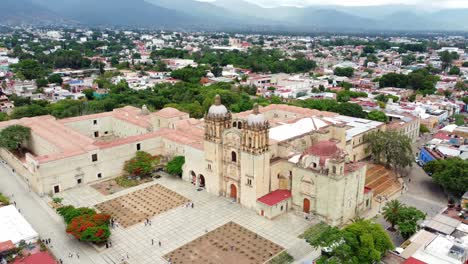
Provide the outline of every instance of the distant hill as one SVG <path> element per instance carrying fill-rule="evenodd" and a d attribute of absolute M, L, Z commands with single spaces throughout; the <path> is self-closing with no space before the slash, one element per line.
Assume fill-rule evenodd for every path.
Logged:
<path fill-rule="evenodd" d="M 38 24 L 77 23 L 91 25 L 166 28 L 173 29 L 237 30 L 272 31 L 354 31 L 362 32 L 368 30 L 378 31 L 395 30 L 455 30 L 464 31 L 468 30 L 468 9 L 458 9 L 434 10 L 423 7 L 411 5 L 354 6 L 318 5 L 301 8 L 286 6 L 267 8 L 242 0 L 215 0 L 211 2 L 202 2 L 194 0 L 2 0 L 2 8 L 0 8 L 0 24 Z"/>
<path fill-rule="evenodd" d="M 59 23 L 65 21 L 72 23 L 72 20 L 71 20 L 51 11 L 48 9 L 29 0 L 1 0 L 0 17 L 0 23 L 5 24 L 37 24 L 41 25 Z"/>
<path fill-rule="evenodd" d="M 70 0 L 66 1 L 58 0 L 35 0 L 35 1 L 56 12 L 85 24 L 92 25 L 136 26 L 149 27 L 167 27 L 190 26 L 198 21 L 191 16 L 180 12 L 151 4 L 143 0 Z"/>

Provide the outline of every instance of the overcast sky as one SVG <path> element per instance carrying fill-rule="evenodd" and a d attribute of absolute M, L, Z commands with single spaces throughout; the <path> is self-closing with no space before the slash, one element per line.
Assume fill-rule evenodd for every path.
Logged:
<path fill-rule="evenodd" d="M 329 0 L 325 1 L 321 0 L 246 0 L 246 1 L 258 4 L 267 7 L 277 6 L 284 5 L 299 6 L 312 5 L 334 5 L 357 6 L 362 6 L 390 4 L 407 4 L 405 5 L 419 4 L 423 5 L 426 9 L 430 4 L 431 7 L 440 8 L 468 8 L 468 0 Z M 200 0 L 203 1 L 215 1 L 213 0 Z"/>

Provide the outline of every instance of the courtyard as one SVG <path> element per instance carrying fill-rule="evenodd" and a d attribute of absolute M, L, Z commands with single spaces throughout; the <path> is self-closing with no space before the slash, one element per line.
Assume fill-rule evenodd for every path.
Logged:
<path fill-rule="evenodd" d="M 187 263 L 200 264 L 212 264 L 221 263 L 230 264 L 243 263 L 256 264 L 264 263 L 283 250 L 282 247 L 237 224 L 233 222 L 230 222 L 182 246 L 164 256 L 170 263 L 179 264 Z"/>
<path fill-rule="evenodd" d="M 279 217 L 272 221 L 258 215 L 253 210 L 245 208 L 229 199 L 224 198 L 202 191 L 198 191 L 194 186 L 175 177 L 165 176 L 156 180 L 133 187 L 124 189 L 116 193 L 105 195 L 89 185 L 85 185 L 59 193 L 56 197 L 63 197 L 63 204 L 78 206 L 92 207 L 155 185 L 159 185 L 175 192 L 194 203 L 194 208 L 182 206 L 178 206 L 149 218 L 152 222 L 152 226 L 145 226 L 144 221 L 125 227 L 121 225 L 113 229 L 110 239 L 112 247 L 97 250 L 89 244 L 80 242 L 66 234 L 63 220 L 48 204 L 50 197 L 40 197 L 36 194 L 28 191 L 27 184 L 19 177 L 4 167 L 0 165 L 0 191 L 11 197 L 13 195 L 21 212 L 42 237 L 51 238 L 53 247 L 51 251 L 56 256 L 71 264 L 120 264 L 125 262 L 131 264 L 168 263 L 165 256 L 220 227 L 232 222 L 268 241 L 284 249 L 299 261 L 307 256 L 313 259 L 320 255 L 320 251 L 314 249 L 302 239 L 298 238 L 307 228 L 317 223 L 317 220 L 306 220 L 301 216 L 290 213 Z M 80 259 L 68 257 L 69 252 L 80 254 Z M 255 240 L 246 242 L 251 249 L 256 247 Z"/>
<path fill-rule="evenodd" d="M 152 217 L 188 203 L 188 199 L 169 189 L 161 185 L 156 184 L 122 196 L 106 201 L 95 206 L 99 211 L 110 215 L 121 225 L 125 228 L 141 222 Z"/>

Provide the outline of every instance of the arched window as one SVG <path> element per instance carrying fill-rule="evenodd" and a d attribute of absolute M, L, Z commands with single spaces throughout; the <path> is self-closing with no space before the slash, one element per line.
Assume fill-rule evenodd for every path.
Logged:
<path fill-rule="evenodd" d="M 248 139 L 248 143 L 249 147 L 252 147 L 252 139 L 250 136 Z"/>
<path fill-rule="evenodd" d="M 317 168 L 317 163 L 314 162 L 313 164 L 313 168 Z"/>
<path fill-rule="evenodd" d="M 237 124 L 238 129 L 242 129 L 242 123 L 240 122 L 238 122 L 238 126 Z"/>
<path fill-rule="evenodd" d="M 335 175 L 336 173 L 336 166 L 333 166 L 332 169 L 332 171 Z"/>
<path fill-rule="evenodd" d="M 237 127 L 237 122 L 233 122 L 233 127 Z"/>
<path fill-rule="evenodd" d="M 231 161 L 233 162 L 237 162 L 237 155 L 235 151 L 232 151 L 231 154 Z"/>

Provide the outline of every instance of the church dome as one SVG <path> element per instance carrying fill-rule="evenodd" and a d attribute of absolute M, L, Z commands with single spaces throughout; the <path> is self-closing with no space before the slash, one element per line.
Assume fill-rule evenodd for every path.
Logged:
<path fill-rule="evenodd" d="M 253 125 L 265 124 L 265 119 L 264 115 L 259 112 L 259 107 L 257 103 L 255 103 L 253 109 L 253 113 L 248 116 L 247 121 L 248 125 L 252 126 Z"/>
<path fill-rule="evenodd" d="M 208 113 L 209 115 L 220 116 L 226 115 L 228 112 L 227 108 L 223 105 L 221 103 L 221 99 L 219 95 L 216 95 L 215 100 L 215 104 L 210 107 Z"/>

